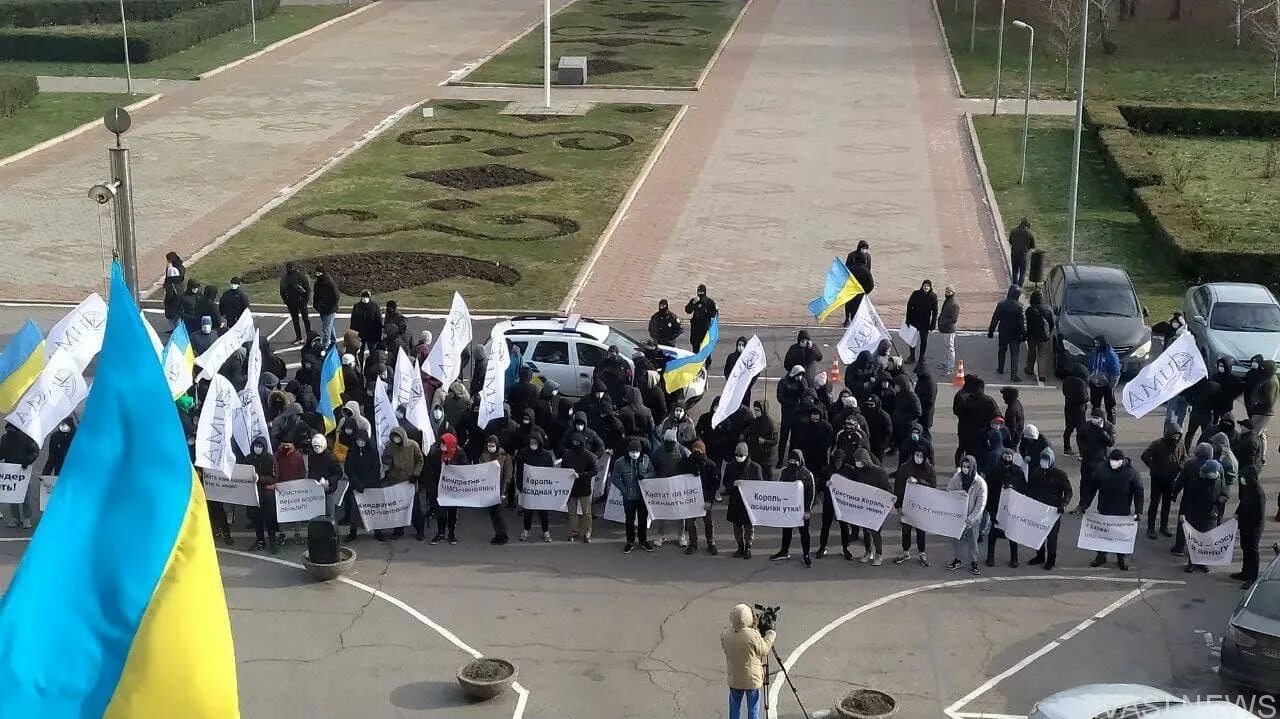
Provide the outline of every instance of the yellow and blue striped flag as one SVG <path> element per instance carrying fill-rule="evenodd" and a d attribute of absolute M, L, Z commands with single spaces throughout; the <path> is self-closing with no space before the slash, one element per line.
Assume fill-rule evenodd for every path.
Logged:
<path fill-rule="evenodd" d="M 194 365 L 195 355 L 185 323 L 179 322 L 173 331 L 163 353 L 163 366 L 170 390 L 174 399 L 186 393 L 194 382 Z"/>
<path fill-rule="evenodd" d="M 45 363 L 44 340 L 40 329 L 29 319 L 11 340 L 0 355 L 0 413 L 9 413 L 15 406 L 43 369 Z"/>
<path fill-rule="evenodd" d="M 341 361 L 336 344 L 330 346 L 323 362 L 321 373 L 321 397 L 317 408 L 323 418 L 326 434 L 333 432 L 336 427 L 336 409 L 342 405 L 342 395 L 345 390 Z"/>
<path fill-rule="evenodd" d="M 688 356 L 668 361 L 663 372 L 664 385 L 668 393 L 675 392 L 686 387 L 694 381 L 709 359 L 718 341 L 719 333 L 718 314 L 712 317 L 707 333 L 698 351 Z"/>
<path fill-rule="evenodd" d="M 864 292 L 863 288 L 842 261 L 836 258 L 829 268 L 824 283 L 822 295 L 809 303 L 808 310 L 820 323 L 833 311 Z"/>
<path fill-rule="evenodd" d="M 83 417 L 51 500 L 0 604 L 0 717 L 182 717 L 186 719 L 218 719 L 239 717 L 235 659 L 230 624 L 203 491 L 191 465 L 183 431 L 159 363 L 142 326 L 137 307 L 116 264 L 104 341 Z M 121 528 L 127 528 L 127 541 L 121 541 Z"/>

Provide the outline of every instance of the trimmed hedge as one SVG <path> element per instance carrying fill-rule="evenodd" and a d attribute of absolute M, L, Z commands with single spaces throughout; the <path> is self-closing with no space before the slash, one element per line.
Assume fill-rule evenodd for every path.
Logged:
<path fill-rule="evenodd" d="M 119 25 L 62 26 L 46 28 L 16 28 L 0 29 L 0 59 L 38 61 L 84 62 L 120 62 L 124 44 Z M 200 42 L 249 23 L 248 7 L 242 3 L 219 2 L 184 12 L 162 21 L 130 24 L 128 49 L 130 62 L 146 63 L 187 49 Z M 280 0 L 261 0 L 256 4 L 257 18 L 262 19 L 274 13 L 278 8 Z"/>
<path fill-rule="evenodd" d="M 108 0 L 0 0 L 0 27 L 39 27 L 69 25 L 98 24 L 108 25 L 120 23 L 120 5 L 118 1 Z M 125 0 L 126 14 L 130 22 L 146 22 L 163 20 L 185 11 L 224 0 Z"/>
<path fill-rule="evenodd" d="M 38 84 L 36 78 L 32 76 L 0 75 L 0 118 L 12 115 L 19 109 L 29 103 L 38 93 Z"/>
<path fill-rule="evenodd" d="M 1158 160 L 1143 146 L 1141 139 L 1128 130 L 1112 129 L 1100 129 L 1097 133 L 1098 139 L 1104 150 L 1104 156 L 1109 166 L 1123 178 L 1130 188 L 1137 188 L 1163 184 L 1163 172 Z"/>
<path fill-rule="evenodd" d="M 1280 136 L 1280 110 L 1250 107 L 1190 105 L 1167 105 L 1152 103 L 1125 103 L 1118 106 L 1118 110 L 1123 116 L 1129 127 L 1145 133 L 1160 134 L 1266 137 Z"/>
<path fill-rule="evenodd" d="M 1135 210 L 1143 224 L 1155 239 L 1175 254 L 1178 266 L 1184 276 L 1196 284 L 1208 281 L 1235 281 L 1259 283 L 1275 288 L 1280 279 L 1280 254 L 1273 252 L 1260 252 L 1253 248 L 1234 248 L 1229 237 L 1220 236 L 1220 232 L 1205 221 L 1193 203 L 1188 201 L 1185 195 L 1166 185 L 1137 188 L 1133 194 Z"/>
<path fill-rule="evenodd" d="M 1084 108 L 1084 125 L 1097 130 L 1108 129 L 1122 129 L 1128 131 L 1130 127 L 1125 117 L 1114 103 L 1086 100 Z"/>

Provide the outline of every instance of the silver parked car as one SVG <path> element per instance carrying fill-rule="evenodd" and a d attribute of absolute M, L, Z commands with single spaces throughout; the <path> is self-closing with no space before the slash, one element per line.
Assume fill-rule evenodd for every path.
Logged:
<path fill-rule="evenodd" d="M 1280 360 L 1280 304 L 1266 287 L 1256 284 L 1221 282 L 1191 287 L 1186 293 L 1184 314 L 1187 324 L 1210 367 L 1222 356 L 1228 356 L 1234 360 L 1233 373 L 1243 375 L 1248 369 L 1250 358 L 1259 354 L 1265 359 Z"/>
<path fill-rule="evenodd" d="M 1037 702 L 1028 719 L 1252 719 L 1253 714 L 1229 702 L 1223 701 L 1194 701 L 1148 686 L 1133 684 L 1090 684 L 1058 692 Z"/>

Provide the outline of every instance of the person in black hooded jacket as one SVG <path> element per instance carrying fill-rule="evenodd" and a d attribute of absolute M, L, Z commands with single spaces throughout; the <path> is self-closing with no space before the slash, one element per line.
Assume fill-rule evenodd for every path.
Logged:
<path fill-rule="evenodd" d="M 48 441 L 49 445 L 46 462 L 41 472 L 42 475 L 53 476 L 60 474 L 66 456 L 76 433 L 78 424 L 75 415 L 71 414 L 62 420 L 57 427 L 49 436 Z"/>
<path fill-rule="evenodd" d="M 362 492 L 369 488 L 377 488 L 381 478 L 381 463 L 376 446 L 371 442 L 368 432 L 359 427 L 353 432 L 354 441 L 348 448 L 343 464 L 344 474 L 348 480 L 350 491 L 354 493 Z M 355 512 L 345 541 L 350 542 L 356 538 L 360 521 L 358 512 Z M 422 533 L 422 524 L 420 519 L 418 523 L 412 523 L 417 533 Z M 354 497 L 350 497 L 345 501 L 354 502 Z"/>
<path fill-rule="evenodd" d="M 279 295 L 289 311 L 295 336 L 294 343 L 300 343 L 305 336 L 304 329 L 307 334 L 311 332 L 308 307 L 311 291 L 310 283 L 303 272 L 297 268 L 293 262 L 287 262 L 279 284 Z"/>
<path fill-rule="evenodd" d="M 194 279 L 188 279 L 186 289 L 178 299 L 178 313 L 180 318 L 186 326 L 190 336 L 199 330 L 201 314 L 196 310 L 202 298 L 201 283 Z"/>
<path fill-rule="evenodd" d="M 1061 527 L 1061 517 L 1072 500 L 1073 494 L 1070 482 L 1065 472 L 1055 465 L 1055 455 L 1052 449 L 1046 446 L 1039 454 L 1039 458 L 1031 467 L 1026 486 L 1026 495 L 1032 499 L 1057 508 L 1060 517 L 1050 532 L 1045 542 L 1028 564 L 1033 566 L 1042 564 L 1045 571 L 1053 570 L 1056 564 L 1058 535 Z"/>
<path fill-rule="evenodd" d="M 1005 408 L 1002 414 L 1010 439 L 1005 445 L 1016 448 L 1022 437 L 1026 421 L 1024 408 L 1019 397 L 1019 390 L 1015 387 L 1003 387 L 1000 392 L 1005 404 Z"/>
<path fill-rule="evenodd" d="M 1259 547 L 1266 509 L 1266 497 L 1260 482 L 1259 473 L 1260 467 L 1255 463 L 1245 464 L 1242 458 L 1239 480 L 1239 503 L 1235 515 L 1239 524 L 1239 539 L 1243 555 L 1242 571 L 1230 575 L 1232 579 L 1242 580 L 1246 589 L 1257 579 L 1260 561 Z"/>
<path fill-rule="evenodd" d="M 648 325 L 648 330 L 650 337 L 660 344 L 672 346 L 683 331 L 679 318 L 670 311 L 667 299 L 663 298 L 659 300 L 658 311 L 651 316 Z"/>
<path fill-rule="evenodd" d="M 912 292 L 908 300 L 906 308 L 906 324 L 916 329 L 919 335 L 916 346 L 911 347 L 906 363 L 910 364 L 917 361 L 916 349 L 919 348 L 919 360 L 923 365 L 927 350 L 928 334 L 936 328 L 938 316 L 938 300 L 930 280 L 924 280 L 919 289 Z"/>
<path fill-rule="evenodd" d="M 647 443 L 654 430 L 655 423 L 651 412 L 644 403 L 639 388 L 629 385 L 625 390 L 626 404 L 619 410 L 618 417 L 621 422 L 626 436 L 641 438 L 642 442 Z"/>
<path fill-rule="evenodd" d="M 569 450 L 571 441 L 575 438 L 581 440 L 583 449 L 599 460 L 605 460 L 606 445 L 597 432 L 589 426 L 587 415 L 583 412 L 578 410 L 573 416 L 571 423 L 566 429 L 557 447 L 558 454 L 563 457 Z"/>
<path fill-rule="evenodd" d="M 810 411 L 807 420 L 798 424 L 792 444 L 794 448 L 802 451 L 806 466 L 810 473 L 820 472 L 827 462 L 831 451 L 834 445 L 834 431 L 830 424 L 823 419 L 820 410 L 815 407 Z"/>
<path fill-rule="evenodd" d="M 1211 423 L 1217 423 L 1222 415 L 1233 411 L 1236 400 L 1242 395 L 1245 389 L 1244 379 L 1235 377 L 1232 370 L 1235 363 L 1234 358 L 1225 355 L 1217 359 L 1215 367 L 1216 371 L 1208 378 L 1217 384 L 1217 392 L 1213 395 Z"/>
<path fill-rule="evenodd" d="M 202 289 L 202 294 L 196 304 L 195 310 L 199 318 L 207 317 L 211 318 L 214 331 L 217 332 L 220 328 L 224 327 L 223 318 L 218 308 L 218 290 L 216 286 L 211 285 L 207 285 Z"/>
<path fill-rule="evenodd" d="M 528 366 L 521 366 L 518 371 L 519 381 L 506 394 L 507 400 L 511 406 L 512 413 L 516 416 L 524 415 L 526 409 L 535 412 L 539 396 L 539 389 L 533 382 L 533 372 Z"/>
<path fill-rule="evenodd" d="M 12 424 L 6 422 L 4 434 L 0 438 L 0 462 L 19 465 L 25 470 L 35 462 L 39 454 L 39 447 L 29 436 Z M 26 528 L 31 528 L 31 512 L 25 497 L 22 502 L 9 505 L 12 515 L 8 525 L 11 529 L 20 523 Z"/>
<path fill-rule="evenodd" d="M 867 485 L 886 492 L 892 492 L 894 487 L 888 473 L 872 459 L 866 449 L 858 449 L 854 455 L 854 473 L 849 478 L 855 482 Z M 881 531 L 863 528 L 862 532 L 864 549 L 864 555 L 858 560 L 862 563 L 870 563 L 874 566 L 881 566 L 883 562 L 883 540 Z"/>
<path fill-rule="evenodd" d="M 794 449 L 789 452 L 787 464 L 780 475 L 778 481 L 787 483 L 800 481 L 803 487 L 802 520 L 800 527 L 800 537 L 804 567 L 811 567 L 812 561 L 810 554 L 811 538 L 809 522 L 815 497 L 815 483 L 813 474 L 805 466 L 805 456 L 801 450 Z M 793 534 L 793 528 L 783 528 L 780 550 L 769 558 L 775 561 L 790 559 L 790 546 Z"/>
<path fill-rule="evenodd" d="M 1021 381 L 1018 374 L 1019 364 L 1019 355 L 1021 344 L 1026 338 L 1026 323 L 1025 310 L 1019 299 L 1022 289 L 1015 285 L 1009 287 L 1006 298 L 996 305 L 988 330 L 988 338 L 994 338 L 999 332 L 997 363 L 997 374 L 1004 374 L 1006 354 L 1010 362 L 1010 380 L 1015 383 Z"/>
<path fill-rule="evenodd" d="M 1004 528 L 998 525 L 997 518 L 1001 495 L 1005 491 L 1023 489 L 1026 476 L 1023 469 L 1015 463 L 1016 450 L 1011 447 L 1003 447 L 999 458 L 991 469 L 985 473 L 988 488 L 986 510 L 991 520 L 991 527 L 987 535 L 987 546 L 986 567 L 995 567 L 995 553 L 998 539 L 1005 537 Z M 1009 543 L 1009 568 L 1019 567 L 1018 546 L 1011 538 Z"/>
<path fill-rule="evenodd" d="M 1144 498 L 1144 489 L 1139 474 L 1130 461 L 1119 448 L 1111 450 L 1107 460 L 1095 470 L 1097 513 L 1107 516 L 1129 516 L 1141 520 Z M 1104 565 L 1107 560 L 1106 552 L 1099 552 L 1089 566 L 1096 568 Z M 1120 570 L 1127 570 L 1126 555 L 1116 554 L 1117 563 Z M 1088 510 L 1094 496 L 1089 497 L 1087 502 L 1082 495 L 1082 509 Z"/>
<path fill-rule="evenodd" d="M 706 552 L 711 555 L 718 555 L 715 539 L 712 506 L 721 481 L 719 464 L 710 460 L 707 456 L 705 444 L 700 440 L 694 440 L 690 453 L 682 462 L 678 472 L 682 474 L 690 474 L 700 478 L 703 494 L 705 514 L 701 520 L 703 525 L 706 542 Z M 696 553 L 698 542 L 698 519 L 692 518 L 685 521 L 684 531 L 689 539 L 685 552 L 687 556 Z"/>
<path fill-rule="evenodd" d="M 278 475 L 275 457 L 268 449 L 265 438 L 258 437 L 251 441 L 251 453 L 248 463 L 254 467 L 258 492 L 258 509 L 254 516 L 256 542 L 251 548 L 255 550 L 269 547 L 272 554 L 278 554 L 285 535 L 279 534 L 279 526 L 276 518 L 275 491 Z"/>
<path fill-rule="evenodd" d="M 321 327 L 322 345 L 326 348 L 337 339 L 334 327 L 334 321 L 339 307 L 340 293 L 336 284 L 330 275 L 326 273 L 322 266 L 316 266 L 315 271 L 315 279 L 312 298 L 313 306 L 321 320 Z"/>
<path fill-rule="evenodd" d="M 818 485 L 817 490 L 823 496 L 823 512 L 819 537 L 819 547 L 815 556 L 820 559 L 826 556 L 831 526 L 835 521 L 835 503 L 832 495 L 831 480 L 837 474 L 850 478 L 855 474 L 855 468 L 847 461 L 845 450 L 837 449 L 831 453 L 830 460 L 815 477 Z M 858 528 L 845 522 L 839 522 L 840 539 L 843 557 L 847 560 L 852 560 L 853 556 L 849 548 L 851 528 L 856 532 Z"/>
<path fill-rule="evenodd" d="M 923 413 L 920 401 L 906 374 L 899 374 L 894 381 L 897 386 L 892 416 L 892 435 L 889 453 L 892 454 L 906 439 L 910 433 L 912 427 L 917 426 Z"/>
<path fill-rule="evenodd" d="M 930 436 L 933 423 L 936 404 L 937 390 L 937 383 L 924 362 L 922 361 L 916 364 L 915 369 L 916 378 L 914 386 L 914 391 L 920 403 L 921 409 L 920 422 L 926 436 Z"/>
<path fill-rule="evenodd" d="M 869 448 L 871 455 L 879 462 L 883 459 L 892 439 L 892 421 L 889 415 L 880 407 L 880 400 L 876 395 L 869 396 L 860 410 L 867 424 Z"/>
<path fill-rule="evenodd" d="M 797 335 L 796 342 L 791 345 L 785 354 L 783 366 L 789 368 L 800 366 L 804 368 L 807 377 L 811 381 L 815 378 L 819 364 L 823 359 L 823 354 L 816 347 L 807 330 L 800 330 Z"/>
<path fill-rule="evenodd" d="M 248 295 L 240 288 L 241 282 L 241 277 L 232 277 L 229 288 L 221 296 L 218 303 L 218 309 L 228 327 L 235 325 L 244 311 L 250 309 L 250 301 Z"/>
<path fill-rule="evenodd" d="M 1046 377 L 1053 364 L 1052 348 L 1050 340 L 1055 324 L 1053 313 L 1043 302 L 1043 296 L 1040 290 L 1032 291 L 1030 304 L 1025 311 L 1025 320 L 1027 331 L 1027 358 L 1025 370 L 1028 375 L 1038 378 L 1041 383 L 1046 382 Z"/>
<path fill-rule="evenodd" d="M 746 443 L 738 443 L 725 466 L 723 474 L 723 493 L 728 499 L 726 519 L 733 525 L 737 551 L 732 555 L 736 558 L 750 559 L 754 533 L 754 529 L 737 485 L 738 481 L 761 481 L 765 479 L 761 466 L 750 459 Z"/>

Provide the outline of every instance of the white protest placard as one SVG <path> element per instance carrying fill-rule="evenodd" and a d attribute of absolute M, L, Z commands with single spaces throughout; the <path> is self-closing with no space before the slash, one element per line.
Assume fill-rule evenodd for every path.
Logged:
<path fill-rule="evenodd" d="M 9 463 L 0 463 L 0 503 L 19 504 L 25 501 L 32 472 L 31 468 L 23 469 L 20 465 Z"/>
<path fill-rule="evenodd" d="M 862 350 L 874 352 L 881 340 L 891 340 L 890 334 L 868 296 L 864 294 L 858 309 L 837 345 L 837 351 L 843 364 L 852 364 Z"/>
<path fill-rule="evenodd" d="M 1207 368 L 1191 332 L 1183 332 L 1155 359 L 1145 366 L 1122 390 L 1122 404 L 1132 416 L 1140 418 L 1208 375 Z"/>
<path fill-rule="evenodd" d="M 40 446 L 51 431 L 64 419 L 87 397 L 88 387 L 74 357 L 68 352 L 62 351 L 53 355 L 6 419 L 11 424 L 26 434 Z"/>
<path fill-rule="evenodd" d="M 100 350 L 105 333 L 108 310 L 106 303 L 100 295 L 93 293 L 55 324 L 45 339 L 45 352 L 46 362 L 52 359 L 59 349 L 65 351 L 74 361 L 77 369 L 81 372 L 87 367 Z"/>
<path fill-rule="evenodd" d="M 57 475 L 40 475 L 39 496 L 39 510 L 43 513 L 46 509 L 55 485 L 57 481 Z"/>
<path fill-rule="evenodd" d="M 350 483 L 348 479 L 344 478 L 338 481 L 335 492 L 335 506 L 341 507 L 343 504 L 350 488 Z"/>
<path fill-rule="evenodd" d="M 280 482 L 275 485 L 276 520 L 279 524 L 307 521 L 326 513 L 325 496 L 323 488 L 316 480 L 305 478 L 303 479 Z"/>
<path fill-rule="evenodd" d="M 1038 551 L 1042 546 L 1060 517 L 1057 508 L 1040 502 L 1009 488 L 1005 488 L 1001 494 L 1000 506 L 996 520 L 999 527 L 1009 541 Z"/>
<path fill-rule="evenodd" d="M 256 330 L 251 310 L 246 309 L 237 321 L 227 332 L 216 339 L 208 349 L 195 358 L 195 364 L 202 368 L 202 372 L 197 379 L 208 379 L 218 372 L 229 357 L 244 344 L 251 342 L 256 342 Z"/>
<path fill-rule="evenodd" d="M 447 388 L 457 379 L 460 373 L 462 352 L 469 346 L 472 340 L 471 317 L 467 306 L 461 295 L 455 291 L 450 310 L 439 338 L 430 350 L 426 363 L 426 372 Z"/>
<path fill-rule="evenodd" d="M 828 485 L 834 504 L 835 517 L 839 521 L 876 531 L 880 530 L 894 506 L 895 498 L 893 493 L 860 482 L 856 482 L 838 474 L 833 474 Z"/>
<path fill-rule="evenodd" d="M 1125 555 L 1133 553 L 1139 524 L 1132 515 L 1102 515 L 1087 511 L 1082 520 L 1077 545 L 1080 549 Z"/>
<path fill-rule="evenodd" d="M 712 428 L 717 427 L 739 409 L 754 379 L 766 368 L 766 357 L 764 349 L 758 337 L 753 335 L 741 353 L 725 382 L 720 401 L 712 417 Z"/>
<path fill-rule="evenodd" d="M 927 533 L 957 539 L 963 534 L 968 511 L 968 498 L 965 492 L 953 492 L 929 487 L 916 483 L 907 483 L 901 510 L 902 522 Z"/>
<path fill-rule="evenodd" d="M 1186 521 L 1182 521 L 1188 557 L 1192 564 L 1207 566 L 1224 566 L 1232 564 L 1238 535 L 1238 520 L 1234 517 L 1215 528 L 1203 533 L 1196 530 Z"/>
<path fill-rule="evenodd" d="M 510 352 L 505 338 L 494 333 L 490 340 L 489 358 L 486 365 L 483 386 L 480 393 L 480 401 L 478 415 L 478 427 L 488 427 L 489 422 L 504 415 L 505 388 L 505 376 L 510 360 Z"/>
<path fill-rule="evenodd" d="M 573 470 L 556 467 L 544 467 L 524 465 L 523 488 L 519 495 L 519 506 L 528 510 L 537 510 L 567 512 L 568 499 L 574 483 L 575 474 Z"/>
<path fill-rule="evenodd" d="M 207 500 L 229 504 L 255 507 L 259 506 L 256 471 L 252 465 L 236 464 L 228 476 L 215 469 L 206 469 L 203 473 L 204 491 Z"/>
<path fill-rule="evenodd" d="M 790 482 L 746 480 L 739 480 L 735 486 L 741 495 L 751 525 L 782 528 L 792 528 L 800 526 L 803 522 L 803 485 L 800 481 Z"/>
<path fill-rule="evenodd" d="M 608 484 L 608 477 L 611 464 L 611 457 L 606 455 L 603 459 L 597 463 L 598 469 L 597 473 L 592 479 L 592 501 L 598 501 L 605 495 Z"/>
<path fill-rule="evenodd" d="M 496 460 L 484 463 L 472 465 L 443 465 L 439 485 L 437 502 L 441 506 L 447 506 L 485 508 L 497 505 L 500 501 L 500 465 Z"/>
<path fill-rule="evenodd" d="M 904 321 L 898 330 L 899 338 L 910 347 L 916 347 L 919 337 L 919 330 L 915 327 L 908 324 Z"/>
<path fill-rule="evenodd" d="M 605 520 L 621 524 L 625 524 L 625 506 L 620 491 L 616 486 L 610 485 L 607 488 L 607 497 L 605 503 L 605 508 L 602 516 Z M 649 516 L 646 521 L 646 530 L 653 524 L 653 517 Z"/>
<path fill-rule="evenodd" d="M 364 527 L 369 530 L 383 530 L 404 527 L 411 523 L 412 511 L 416 493 L 415 486 L 408 481 L 383 488 L 372 488 L 353 494 Z"/>
<path fill-rule="evenodd" d="M 667 477 L 644 479 L 640 481 L 640 489 L 650 518 L 654 520 L 671 520 L 675 521 L 703 517 L 706 513 L 701 478 L 691 473 Z"/>
<path fill-rule="evenodd" d="M 195 450 L 196 456 L 195 465 L 207 469 L 213 469 L 227 476 L 231 475 L 235 461 L 231 446 L 234 421 L 240 407 L 239 397 L 230 381 L 220 374 L 215 374 L 212 378 L 201 409 L 197 426 Z"/>
<path fill-rule="evenodd" d="M 422 446 L 425 450 L 435 443 L 434 431 L 430 419 L 430 413 L 424 391 L 421 374 L 415 360 L 411 360 L 401 345 L 399 349 L 392 380 L 392 405 L 395 409 L 404 406 L 406 420 L 424 434 Z"/>

